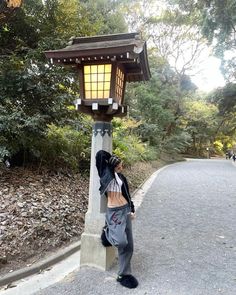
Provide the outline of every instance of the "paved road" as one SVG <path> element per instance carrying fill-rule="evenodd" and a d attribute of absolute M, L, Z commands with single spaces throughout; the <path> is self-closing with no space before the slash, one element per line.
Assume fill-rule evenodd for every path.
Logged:
<path fill-rule="evenodd" d="M 58 284 L 36 293 L 38 295 L 109 295 L 113 294 L 162 295 L 215 295 L 219 294 L 230 295 L 236 295 L 236 169 L 229 160 L 195 160 L 171 165 L 160 172 L 146 195 L 142 204 L 137 213 L 137 218 L 134 224 L 135 252 L 133 259 L 133 272 L 140 282 L 140 286 L 135 290 L 129 290 L 119 285 L 115 280 L 117 270 L 115 266 L 110 272 L 104 272 L 91 268 L 83 268 L 79 271 L 71 274 Z"/>

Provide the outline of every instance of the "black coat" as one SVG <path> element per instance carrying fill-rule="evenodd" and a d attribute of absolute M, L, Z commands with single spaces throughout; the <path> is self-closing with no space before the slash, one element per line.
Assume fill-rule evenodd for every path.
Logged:
<path fill-rule="evenodd" d="M 107 195 L 107 189 L 111 181 L 115 178 L 114 169 L 114 168 L 109 165 L 108 162 L 111 156 L 111 154 L 103 150 L 101 150 L 97 152 L 96 157 L 96 165 L 100 179 L 100 188 L 99 188 L 101 195 Z M 121 173 L 118 173 L 118 177 L 119 176 L 123 183 L 121 188 L 122 192 L 122 194 L 130 205 L 131 209 L 131 212 L 135 212 L 135 210 L 133 202 L 132 202 L 126 177 Z"/>

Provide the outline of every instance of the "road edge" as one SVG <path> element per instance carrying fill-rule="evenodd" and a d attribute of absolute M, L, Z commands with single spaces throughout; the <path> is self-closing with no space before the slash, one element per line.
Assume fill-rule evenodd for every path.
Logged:
<path fill-rule="evenodd" d="M 43 260 L 34 264 L 34 265 L 17 270 L 11 273 L 9 273 L 0 278 L 0 287 L 10 284 L 14 282 L 32 275 L 35 274 L 39 273 L 51 266 L 63 260 L 73 254 L 79 250 L 80 250 L 81 242 L 77 241 L 63 249 L 59 250 L 56 254 L 54 254 Z"/>

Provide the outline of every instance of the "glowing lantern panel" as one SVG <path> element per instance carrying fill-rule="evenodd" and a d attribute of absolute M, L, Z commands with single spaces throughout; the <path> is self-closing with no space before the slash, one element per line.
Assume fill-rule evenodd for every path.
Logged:
<path fill-rule="evenodd" d="M 106 99 L 110 97 L 111 74 L 112 66 L 111 64 L 110 64 L 104 64 L 100 65 L 85 65 L 84 68 L 84 81 L 85 95 L 85 99 Z"/>

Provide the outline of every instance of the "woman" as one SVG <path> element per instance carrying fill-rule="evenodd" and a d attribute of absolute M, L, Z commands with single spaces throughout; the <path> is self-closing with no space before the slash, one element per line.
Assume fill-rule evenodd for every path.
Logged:
<path fill-rule="evenodd" d="M 107 202 L 106 223 L 101 236 L 102 243 L 105 247 L 110 246 L 115 246 L 118 250 L 119 270 L 117 280 L 122 285 L 128 288 L 135 288 L 139 285 L 137 279 L 131 275 L 131 260 L 133 252 L 133 240 L 131 219 L 135 218 L 135 211 L 133 202 L 131 200 L 127 181 L 124 175 L 121 174 L 122 168 L 122 164 L 121 159 L 101 149 L 96 155 L 96 165 L 100 179 L 100 194 L 107 197 Z"/>

